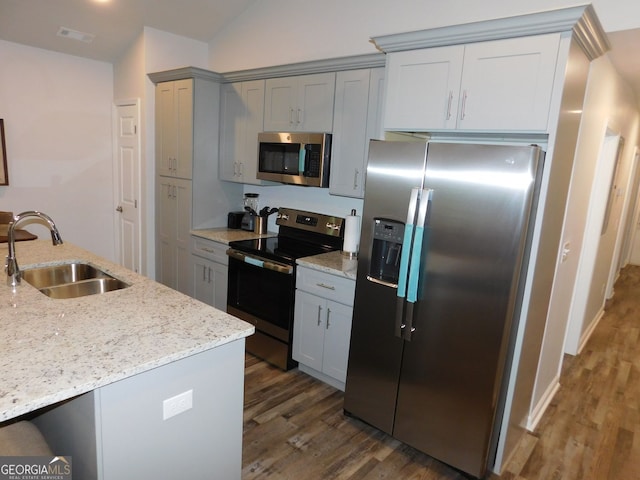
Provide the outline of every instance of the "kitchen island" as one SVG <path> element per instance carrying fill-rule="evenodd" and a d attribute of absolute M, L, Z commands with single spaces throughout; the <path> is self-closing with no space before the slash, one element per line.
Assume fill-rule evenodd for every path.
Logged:
<path fill-rule="evenodd" d="M 1 342 L 0 422 L 27 417 L 39 426 L 56 455 L 72 455 L 75 478 L 240 478 L 244 357 L 244 338 L 254 332 L 254 326 L 68 243 L 55 247 L 45 239 L 16 244 L 17 259 L 22 270 L 39 266 L 79 261 L 94 265 L 128 284 L 126 289 L 71 299 L 51 299 L 25 282 L 14 290 L 0 283 L 0 324 L 3 333 Z"/>

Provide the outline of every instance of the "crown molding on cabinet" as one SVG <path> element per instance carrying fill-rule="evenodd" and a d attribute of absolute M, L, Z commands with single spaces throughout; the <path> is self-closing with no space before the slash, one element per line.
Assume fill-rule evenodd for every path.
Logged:
<path fill-rule="evenodd" d="M 551 33 L 571 32 L 587 55 L 592 60 L 604 54 L 610 47 L 608 40 L 591 4 L 536 13 L 424 30 L 373 37 L 372 42 L 384 53 L 494 40 Z"/>
<path fill-rule="evenodd" d="M 381 67 L 385 67 L 385 55 L 381 53 L 370 54 L 319 60 L 275 66 L 228 72 L 222 74 L 225 83 L 241 81 L 257 80 L 280 77 L 331 72 L 369 68 Z"/>
<path fill-rule="evenodd" d="M 199 78 L 214 81 L 220 83 L 224 82 L 221 75 L 215 72 L 195 67 L 184 67 L 180 68 L 161 72 L 148 73 L 148 76 L 154 84 L 170 81 L 179 80 L 187 78 Z"/>

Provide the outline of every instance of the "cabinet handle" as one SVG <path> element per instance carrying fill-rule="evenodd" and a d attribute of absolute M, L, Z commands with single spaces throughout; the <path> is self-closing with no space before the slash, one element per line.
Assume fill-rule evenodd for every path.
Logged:
<path fill-rule="evenodd" d="M 320 326 L 321 322 L 321 312 L 322 308 L 319 304 L 318 306 L 317 324 L 317 326 Z"/>
<path fill-rule="evenodd" d="M 201 251 L 202 250 L 209 253 L 215 253 L 215 250 L 210 248 L 205 247 L 201 247 Z"/>
<path fill-rule="evenodd" d="M 467 91 L 465 90 L 464 89 L 463 94 L 462 103 L 460 119 L 463 120 L 465 119 L 466 111 Z"/>
<path fill-rule="evenodd" d="M 234 177 L 237 176 L 237 162 L 234 161 L 233 164 L 233 175 Z"/>
<path fill-rule="evenodd" d="M 449 91 L 448 101 L 447 105 L 447 109 L 446 120 L 450 120 L 451 118 L 451 111 L 453 96 L 453 91 Z"/>
<path fill-rule="evenodd" d="M 358 187 L 358 179 L 359 173 L 360 173 L 358 169 L 355 169 L 354 176 L 353 188 L 355 191 Z"/>
<path fill-rule="evenodd" d="M 239 165 L 239 176 L 243 176 L 243 162 L 240 162 Z"/>
<path fill-rule="evenodd" d="M 297 109 L 297 123 L 300 124 L 303 122 L 303 118 L 302 111 L 301 109 Z"/>
<path fill-rule="evenodd" d="M 173 192 L 173 198 L 176 198 L 177 196 L 177 188 L 174 184 L 172 188 Z"/>
<path fill-rule="evenodd" d="M 206 281 L 206 266 L 203 265 L 203 273 L 202 280 L 203 282 Z"/>
<path fill-rule="evenodd" d="M 172 196 L 172 187 L 169 183 L 169 185 L 167 185 L 167 198 L 171 198 Z"/>
<path fill-rule="evenodd" d="M 329 285 L 322 283 L 316 283 L 317 286 L 331 290 L 335 290 L 335 286 Z"/>
<path fill-rule="evenodd" d="M 328 330 L 330 326 L 330 315 L 331 311 L 328 307 L 327 311 L 326 324 L 326 329 Z"/>
<path fill-rule="evenodd" d="M 295 122 L 294 121 L 293 115 L 294 117 L 294 109 L 292 108 L 290 108 L 290 123 L 292 126 Z"/>
<path fill-rule="evenodd" d="M 208 267 L 208 283 L 211 284 L 211 269 L 212 271 L 211 267 Z"/>

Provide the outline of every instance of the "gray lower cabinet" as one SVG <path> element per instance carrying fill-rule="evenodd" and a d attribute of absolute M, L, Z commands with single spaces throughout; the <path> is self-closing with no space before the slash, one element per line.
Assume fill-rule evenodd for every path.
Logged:
<path fill-rule="evenodd" d="M 188 268 L 189 246 L 192 212 L 192 180 L 158 176 L 156 187 L 156 203 L 157 207 L 156 216 L 156 280 L 185 294 L 189 292 Z"/>
<path fill-rule="evenodd" d="M 79 480 L 111 480 L 132 479 L 147 480 L 187 478 L 192 479 L 241 479 L 244 358 L 244 338 L 182 359 L 115 382 L 74 398 L 46 411 L 33 420 L 41 431 L 55 453 L 72 457 L 73 478 Z M 171 409 L 168 404 L 187 409 L 170 417 Z M 180 403 L 173 400 L 182 394 L 189 395 L 192 400 Z"/>
<path fill-rule="evenodd" d="M 347 278 L 299 266 L 297 270 L 293 342 L 293 358 L 299 362 L 299 369 L 337 388 L 344 390 L 348 358 L 355 289 L 355 281 Z"/>
<path fill-rule="evenodd" d="M 227 299 L 228 259 L 226 253 L 227 245 L 197 236 L 191 236 L 191 259 L 190 264 L 191 282 L 191 296 L 220 310 L 226 311 Z"/>

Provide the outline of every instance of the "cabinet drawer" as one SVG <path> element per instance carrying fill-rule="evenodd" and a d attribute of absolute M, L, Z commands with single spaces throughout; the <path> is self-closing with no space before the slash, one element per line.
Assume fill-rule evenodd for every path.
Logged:
<path fill-rule="evenodd" d="M 341 303 L 345 305 L 352 306 L 354 302 L 355 286 L 355 281 L 350 279 L 330 274 L 305 267 L 297 266 L 296 288 L 319 296 L 323 298 Z"/>
<path fill-rule="evenodd" d="M 225 244 L 213 241 L 192 235 L 191 240 L 191 252 L 195 255 L 205 258 L 224 265 L 228 265 L 228 257 L 225 252 L 229 247 Z"/>

